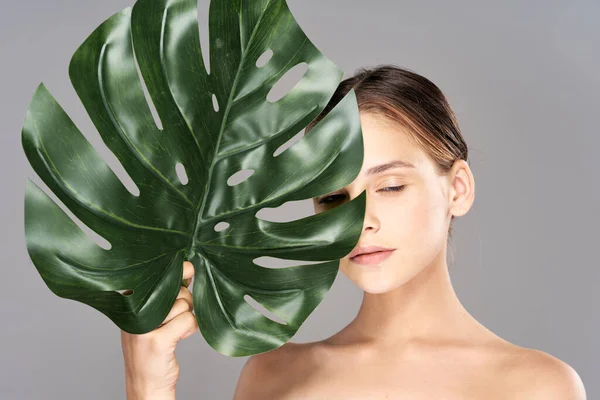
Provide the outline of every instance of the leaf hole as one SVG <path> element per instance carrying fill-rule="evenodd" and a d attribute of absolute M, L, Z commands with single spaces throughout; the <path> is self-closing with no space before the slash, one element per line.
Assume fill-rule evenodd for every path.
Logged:
<path fill-rule="evenodd" d="M 207 74 L 210 75 L 210 50 L 209 23 L 209 1 L 204 1 L 197 4 L 197 17 L 200 41 L 201 50 L 201 54 L 202 58 Z"/>
<path fill-rule="evenodd" d="M 273 50 L 269 49 L 264 52 L 261 55 L 257 60 L 255 64 L 257 68 L 261 68 L 262 67 L 271 59 L 273 55 Z"/>
<path fill-rule="evenodd" d="M 214 226 L 214 230 L 217 232 L 223 231 L 223 230 L 227 229 L 230 225 L 229 223 L 225 222 L 219 222 Z"/>
<path fill-rule="evenodd" d="M 136 69 L 142 88 L 143 92 L 157 128 L 162 131 L 163 129 L 162 122 L 159 116 L 154 104 L 150 96 L 144 79 L 140 69 L 134 51 L 134 62 Z"/>
<path fill-rule="evenodd" d="M 189 182 L 185 168 L 182 163 L 177 163 L 176 166 L 176 172 L 179 179 L 182 184 L 185 185 Z"/>
<path fill-rule="evenodd" d="M 122 296 L 127 297 L 133 295 L 134 291 L 133 289 L 123 289 L 121 290 L 114 290 L 117 292 L 121 294 Z"/>
<path fill-rule="evenodd" d="M 239 184 L 246 180 L 251 176 L 254 174 L 255 170 L 249 169 L 244 169 L 246 170 L 241 170 L 235 173 L 228 178 L 227 183 L 230 186 L 234 186 Z M 239 179 L 239 181 L 235 181 Z"/>
<path fill-rule="evenodd" d="M 52 199 L 71 219 L 89 238 L 91 240 L 104 250 L 112 250 L 112 244 L 107 239 L 100 235 L 83 222 L 63 203 L 47 185 L 36 176 L 27 178 L 32 181 Z"/>
<path fill-rule="evenodd" d="M 292 146 L 301 139 L 304 135 L 304 129 L 297 134 L 293 137 L 287 141 L 278 148 L 276 150 L 273 154 L 273 157 L 276 157 Z"/>
<path fill-rule="evenodd" d="M 267 100 L 270 102 L 276 102 L 282 98 L 290 91 L 294 88 L 304 75 L 308 69 L 308 65 L 305 61 L 296 65 L 286 72 L 277 82 L 271 89 L 267 95 Z"/>
<path fill-rule="evenodd" d="M 322 261 L 316 261 L 296 260 L 284 259 L 276 257 L 266 256 L 262 256 L 254 259 L 253 263 L 261 267 L 275 269 L 291 267 L 296 266 L 300 266 L 312 264 L 319 264 L 324 262 Z"/>
<path fill-rule="evenodd" d="M 272 222 L 288 222 L 297 220 L 309 216 L 314 215 L 314 206 L 312 200 L 313 199 L 305 200 L 300 200 L 288 201 L 276 207 L 262 207 L 255 215 L 257 218 Z"/>
<path fill-rule="evenodd" d="M 219 105 L 218 100 L 215 94 L 212 94 L 212 98 L 213 106 L 214 111 L 217 112 L 219 111 Z"/>
<path fill-rule="evenodd" d="M 259 303 L 249 295 L 245 294 L 247 295 L 244 295 L 244 299 L 247 303 L 266 317 L 275 322 L 283 325 L 287 325 L 287 323 L 271 312 Z"/>

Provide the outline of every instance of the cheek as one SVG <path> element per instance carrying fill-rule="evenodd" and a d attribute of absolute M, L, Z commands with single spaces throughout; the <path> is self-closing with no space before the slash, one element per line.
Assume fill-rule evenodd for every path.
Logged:
<path fill-rule="evenodd" d="M 397 249 L 392 255 L 379 269 L 367 269 L 351 262 L 346 258 L 341 261 L 340 270 L 360 287 L 370 293 L 382 293 L 398 287 L 414 277 L 432 262 L 442 249 L 445 241 L 444 222 L 445 209 L 441 197 L 423 190 L 423 192 L 415 193 L 404 198 L 402 204 L 390 202 L 380 206 L 380 231 L 375 234 L 382 244 L 386 244 Z"/>
<path fill-rule="evenodd" d="M 445 239 L 445 208 L 443 200 L 439 194 L 431 191 L 422 194 L 403 214 L 403 221 L 398 221 L 398 225 L 403 225 L 401 236 L 401 241 L 407 244 L 407 250 L 415 263 L 428 265 L 443 247 Z"/>
<path fill-rule="evenodd" d="M 406 216 L 409 220 L 412 235 L 417 238 L 422 242 L 431 242 L 432 238 L 434 241 L 438 240 L 444 224 L 444 205 L 441 198 L 432 194 L 424 196 L 413 205 L 411 214 Z"/>

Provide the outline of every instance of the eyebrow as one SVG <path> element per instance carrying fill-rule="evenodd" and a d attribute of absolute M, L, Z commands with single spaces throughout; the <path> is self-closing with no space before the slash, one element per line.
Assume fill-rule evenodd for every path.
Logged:
<path fill-rule="evenodd" d="M 376 174 L 383 172 L 390 169 L 397 168 L 416 168 L 412 163 L 400 160 L 395 160 L 390 162 L 383 164 L 375 166 L 366 171 L 365 176 Z"/>

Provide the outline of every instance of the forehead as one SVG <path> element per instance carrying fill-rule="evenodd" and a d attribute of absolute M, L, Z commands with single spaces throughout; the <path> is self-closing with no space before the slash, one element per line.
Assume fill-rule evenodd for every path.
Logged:
<path fill-rule="evenodd" d="M 360 113 L 364 150 L 364 158 L 360 176 L 363 176 L 370 169 L 375 166 L 392 161 L 397 160 L 405 161 L 413 164 L 416 168 L 402 168 L 402 170 L 417 172 L 422 169 L 426 161 L 426 156 L 422 149 L 416 144 L 406 128 L 384 116 L 371 113 Z"/>

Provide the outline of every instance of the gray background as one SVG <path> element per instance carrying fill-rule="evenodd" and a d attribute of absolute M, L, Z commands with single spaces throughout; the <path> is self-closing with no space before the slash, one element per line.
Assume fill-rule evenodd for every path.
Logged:
<path fill-rule="evenodd" d="M 589 1 L 496 1 L 288 0 L 289 6 L 310 40 L 349 75 L 359 67 L 391 62 L 413 70 L 431 79 L 444 91 L 456 113 L 470 149 L 470 164 L 476 178 L 477 196 L 471 212 L 456 221 L 450 265 L 453 284 L 464 306 L 484 325 L 510 342 L 550 353 L 573 366 L 583 379 L 589 399 L 600 398 L 600 362 L 599 271 L 597 263 L 600 192 L 598 188 L 598 116 L 600 112 L 600 3 Z M 3 399 L 108 399 L 125 397 L 124 371 L 118 328 L 105 316 L 83 304 L 59 298 L 48 290 L 29 258 L 23 240 L 23 199 L 26 176 L 47 190 L 28 163 L 21 148 L 20 133 L 26 109 L 35 88 L 42 80 L 84 133 L 117 172 L 119 167 L 102 143 L 68 80 L 67 67 L 71 55 L 92 30 L 112 14 L 134 3 L 126 0 L 2 0 L 0 11 L 0 68 L 2 133 L 0 151 L 2 244 L 0 394 Z M 179 344 L 176 354 L 182 368 L 177 390 L 180 399 L 230 399 L 245 358 L 228 358 L 212 350 L 198 332 Z M 351 321 L 360 304 L 362 292 L 340 273 L 329 294 L 292 339 L 297 343 L 329 337 Z M 201 32 L 206 32 L 208 0 L 199 1 Z M 301 217 L 313 211 L 308 199 L 301 210 L 287 210 L 288 216 Z"/>

